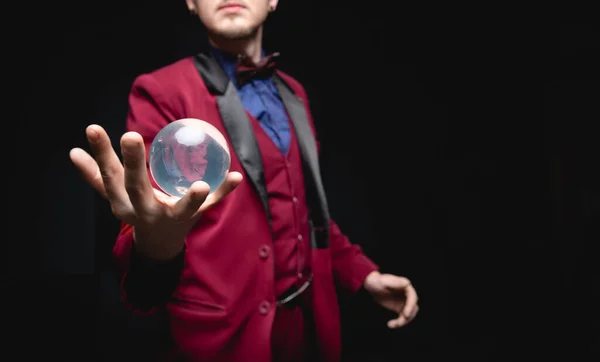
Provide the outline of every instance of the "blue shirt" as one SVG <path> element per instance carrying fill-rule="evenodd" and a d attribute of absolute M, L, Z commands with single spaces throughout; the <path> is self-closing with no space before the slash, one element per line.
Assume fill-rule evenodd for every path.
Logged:
<path fill-rule="evenodd" d="M 287 154 L 290 142 L 290 123 L 284 106 L 277 89 L 272 79 L 254 79 L 246 83 L 240 87 L 237 82 L 236 71 L 237 60 L 235 57 L 225 53 L 215 48 L 211 48 L 213 54 L 233 83 L 236 88 L 243 105 L 248 112 L 257 119 L 259 123 L 266 133 L 273 141 L 283 154 Z"/>

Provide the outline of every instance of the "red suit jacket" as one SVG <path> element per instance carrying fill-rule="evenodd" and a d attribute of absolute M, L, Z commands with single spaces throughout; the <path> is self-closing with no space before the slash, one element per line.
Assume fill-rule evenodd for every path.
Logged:
<path fill-rule="evenodd" d="M 182 270 L 172 294 L 164 304 L 155 306 L 149 312 L 165 308 L 169 318 L 171 333 L 179 355 L 194 361 L 270 361 L 270 333 L 276 310 L 273 258 L 264 258 L 264 244 L 272 242 L 270 210 L 261 155 L 248 114 L 241 103 L 234 86 L 211 55 L 201 54 L 178 61 L 151 73 L 138 76 L 132 87 L 127 129 L 142 134 L 148 148 L 157 133 L 170 122 L 183 118 L 198 118 L 211 123 L 225 135 L 231 151 L 231 170 L 242 172 L 245 180 L 214 208 L 203 214 L 198 224 L 187 237 Z M 278 70 L 274 79 L 292 123 L 298 149 L 302 156 L 307 194 L 306 201 L 310 210 L 312 244 L 310 260 L 313 277 L 311 296 L 318 347 L 323 362 L 337 362 L 341 354 L 339 311 L 334 283 L 351 293 L 358 291 L 368 273 L 378 268 L 365 256 L 357 245 L 352 245 L 329 216 L 319 170 L 316 137 L 305 91 L 296 80 Z M 113 251 L 120 265 L 124 282 L 129 274 L 133 243 L 131 226 L 123 225 Z M 130 303 L 126 288 L 122 288 L 124 300 L 135 310 L 136 306 Z"/>

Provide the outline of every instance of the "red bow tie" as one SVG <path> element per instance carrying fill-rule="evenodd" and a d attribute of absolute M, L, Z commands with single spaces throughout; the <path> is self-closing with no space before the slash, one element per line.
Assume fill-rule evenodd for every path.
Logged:
<path fill-rule="evenodd" d="M 253 79 L 268 79 L 273 75 L 276 69 L 276 65 L 275 58 L 279 56 L 279 53 L 274 53 L 265 57 L 257 64 L 253 63 L 250 58 L 244 57 L 239 58 L 236 69 L 236 75 L 239 87 Z"/>

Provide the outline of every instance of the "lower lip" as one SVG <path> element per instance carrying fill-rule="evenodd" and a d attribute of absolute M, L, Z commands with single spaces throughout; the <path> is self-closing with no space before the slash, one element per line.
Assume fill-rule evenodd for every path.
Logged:
<path fill-rule="evenodd" d="M 232 5 L 230 6 L 226 6 L 221 8 L 221 10 L 228 12 L 237 12 L 241 10 L 242 10 L 243 7 L 238 5 Z"/>

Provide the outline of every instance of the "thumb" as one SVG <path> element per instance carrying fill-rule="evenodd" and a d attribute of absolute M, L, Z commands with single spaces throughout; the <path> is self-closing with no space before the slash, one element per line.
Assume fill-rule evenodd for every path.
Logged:
<path fill-rule="evenodd" d="M 236 188 L 240 184 L 243 179 L 241 173 L 234 171 L 229 172 L 221 186 L 206 198 L 206 202 L 202 205 L 201 210 L 203 212 L 207 210 L 226 196 Z"/>
<path fill-rule="evenodd" d="M 203 181 L 195 181 L 190 187 L 187 193 L 175 204 L 174 211 L 174 216 L 181 221 L 191 219 L 195 215 L 206 199 L 210 191 L 209 185 Z"/>

